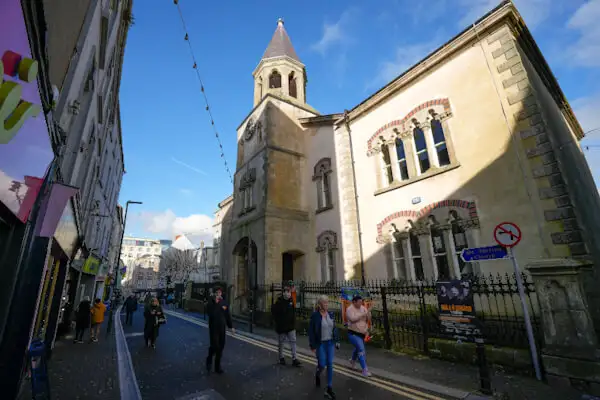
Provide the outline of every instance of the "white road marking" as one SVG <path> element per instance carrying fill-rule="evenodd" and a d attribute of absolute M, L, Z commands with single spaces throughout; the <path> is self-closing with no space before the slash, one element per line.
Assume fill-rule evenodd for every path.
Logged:
<path fill-rule="evenodd" d="M 366 383 L 386 390 L 413 400 L 443 400 L 443 398 L 392 382 L 374 377 L 366 378 L 358 374 L 350 372 L 345 368 L 341 368 L 334 365 L 334 371 L 340 374 Z M 251 338 L 247 337 L 242 334 L 233 334 L 227 331 L 227 335 L 237 340 L 245 342 L 272 352 L 278 352 L 277 346 L 273 345 Z M 207 322 L 199 319 L 175 312 L 165 310 L 165 313 L 203 327 L 208 327 Z M 301 361 L 317 366 L 315 358 L 298 353 L 297 356 Z M 289 355 L 290 351 L 286 349 L 284 352 Z"/>
<path fill-rule="evenodd" d="M 125 335 L 126 338 L 135 337 L 143 336 L 144 334 L 144 332 L 135 332 L 126 334 Z"/>
<path fill-rule="evenodd" d="M 121 321 L 119 309 L 114 315 L 115 335 L 118 362 L 119 384 L 121 400 L 142 400 L 141 394 L 133 366 L 130 352 L 126 340 Z"/>

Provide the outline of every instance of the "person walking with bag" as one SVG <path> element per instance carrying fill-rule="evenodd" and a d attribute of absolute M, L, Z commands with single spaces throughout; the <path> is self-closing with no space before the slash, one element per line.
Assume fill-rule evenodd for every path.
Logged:
<path fill-rule="evenodd" d="M 85 296 L 77 308 L 75 320 L 76 322 L 76 331 L 75 336 L 74 343 L 83 343 L 83 337 L 86 330 L 90 327 L 91 319 L 91 302 L 89 296 Z"/>
<path fill-rule="evenodd" d="M 166 318 L 157 298 L 153 297 L 150 302 L 149 306 L 144 312 L 145 321 L 144 328 L 144 337 L 147 347 L 152 347 L 154 350 L 156 347 L 156 340 L 159 335 L 159 330 L 160 326 L 166 323 Z"/>
<path fill-rule="evenodd" d="M 355 347 L 350 362 L 352 368 L 354 368 L 357 360 L 358 360 L 361 367 L 363 376 L 367 377 L 371 376 L 366 363 L 365 344 L 365 338 L 368 334 L 368 329 L 371 318 L 370 312 L 363 304 L 363 298 L 359 295 L 355 295 L 352 299 L 352 303 L 346 310 L 346 316 L 348 323 L 348 336 L 350 343 Z"/>
<path fill-rule="evenodd" d="M 316 310 L 311 316 L 309 326 L 309 342 L 311 350 L 316 354 L 318 362 L 315 378 L 315 385 L 320 388 L 321 382 L 321 373 L 326 367 L 327 371 L 327 388 L 324 395 L 330 399 L 336 398 L 332 388 L 333 372 L 333 362 L 335 354 L 335 349 L 339 349 L 340 345 L 338 331 L 336 327 L 333 313 L 328 311 L 328 297 L 324 295 L 319 297 Z"/>
<path fill-rule="evenodd" d="M 282 365 L 287 365 L 283 353 L 284 343 L 286 340 L 289 342 L 292 355 L 292 365 L 296 367 L 301 366 L 301 363 L 297 360 L 296 347 L 296 329 L 295 331 L 296 318 L 295 314 L 296 312 L 293 300 L 291 294 L 291 287 L 287 284 L 284 288 L 282 295 L 272 307 L 271 311 L 275 324 L 275 329 L 278 336 L 278 345 L 279 363 Z"/>
<path fill-rule="evenodd" d="M 224 373 L 221 364 L 222 354 L 225 346 L 226 332 L 226 328 L 230 328 L 233 334 L 236 330 L 233 328 L 229 305 L 223 297 L 223 291 L 219 286 L 215 290 L 215 297 L 210 299 L 208 303 L 207 310 L 209 325 L 210 346 L 208 355 L 206 361 L 206 367 L 207 373 L 210 373 L 213 365 L 213 357 L 215 357 L 214 366 L 216 373 L 220 374 Z"/>

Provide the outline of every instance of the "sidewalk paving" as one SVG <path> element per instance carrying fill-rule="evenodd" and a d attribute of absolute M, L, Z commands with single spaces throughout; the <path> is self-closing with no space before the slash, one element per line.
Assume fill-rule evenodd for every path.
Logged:
<path fill-rule="evenodd" d="M 106 328 L 109 315 L 108 312 L 101 328 L 99 341 L 95 343 L 89 342 L 89 329 L 86 333 L 83 344 L 73 344 L 74 332 L 56 341 L 51 358 L 48 363 L 48 373 L 50 381 L 51 399 L 56 400 L 120 400 L 120 394 L 118 376 L 118 368 L 114 326 L 110 335 L 106 336 Z M 23 385 L 19 400 L 31 399 L 31 382 L 27 377 Z"/>
<path fill-rule="evenodd" d="M 474 394 L 478 392 L 479 382 L 478 368 L 475 366 L 434 359 L 424 356 L 412 356 L 396 353 L 367 345 L 367 359 L 371 372 L 376 376 L 418 387 L 436 393 L 450 395 L 456 398 L 462 398 L 458 393 L 463 392 L 465 397 L 470 393 Z M 490 366 L 495 399 L 533 400 L 542 399 L 578 400 L 584 398 L 582 393 L 570 388 L 558 389 L 529 377 L 505 373 L 502 369 Z M 351 356 L 353 348 L 349 343 L 342 341 L 340 350 L 336 353 L 336 363 L 345 366 L 349 366 L 347 361 Z M 266 342 L 275 343 L 278 335 L 271 329 L 254 326 L 253 335 L 262 337 Z M 307 354 L 311 354 L 308 345 L 308 339 L 298 332 L 298 351 Z M 234 318 L 234 326 L 240 331 L 248 331 L 249 325 L 245 320 Z M 178 312 L 202 319 L 203 313 L 187 312 L 178 308 Z M 451 393 L 447 392 L 451 388 L 456 389 Z"/>

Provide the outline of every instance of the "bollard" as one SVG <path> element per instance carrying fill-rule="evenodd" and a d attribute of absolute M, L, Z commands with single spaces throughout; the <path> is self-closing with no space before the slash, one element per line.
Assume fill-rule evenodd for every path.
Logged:
<path fill-rule="evenodd" d="M 493 394 L 492 389 L 490 373 L 488 366 L 485 352 L 484 339 L 480 338 L 475 338 L 476 347 L 476 351 L 479 370 L 480 385 L 480 389 L 481 393 L 488 395 Z"/>
<path fill-rule="evenodd" d="M 47 370 L 46 349 L 45 343 L 39 339 L 35 339 L 30 345 L 28 354 L 29 360 L 29 365 L 31 373 L 32 399 L 50 399 L 50 388 Z"/>

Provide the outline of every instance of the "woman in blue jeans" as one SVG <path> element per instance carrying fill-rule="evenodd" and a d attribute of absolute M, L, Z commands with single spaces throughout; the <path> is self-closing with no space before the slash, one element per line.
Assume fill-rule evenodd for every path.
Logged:
<path fill-rule="evenodd" d="M 371 321 L 371 315 L 368 309 L 363 304 L 363 300 L 361 296 L 357 295 L 352 298 L 352 305 L 349 306 L 346 311 L 346 316 L 348 323 L 348 334 L 349 340 L 354 347 L 355 348 L 350 362 L 352 368 L 354 368 L 356 361 L 358 360 L 361 367 L 363 376 L 371 376 L 371 374 L 368 370 L 366 362 L 365 345 L 364 341 L 368 333 L 369 324 Z"/>
<path fill-rule="evenodd" d="M 332 389 L 333 369 L 333 362 L 336 348 L 339 349 L 339 338 L 338 331 L 335 325 L 334 314 L 328 311 L 328 296 L 320 296 L 317 303 L 317 310 L 311 315 L 309 327 L 309 341 L 311 350 L 316 354 L 318 362 L 317 370 L 315 376 L 315 386 L 320 387 L 320 377 L 323 370 L 327 367 L 327 387 L 325 395 L 331 399 L 335 399 L 335 395 Z"/>

